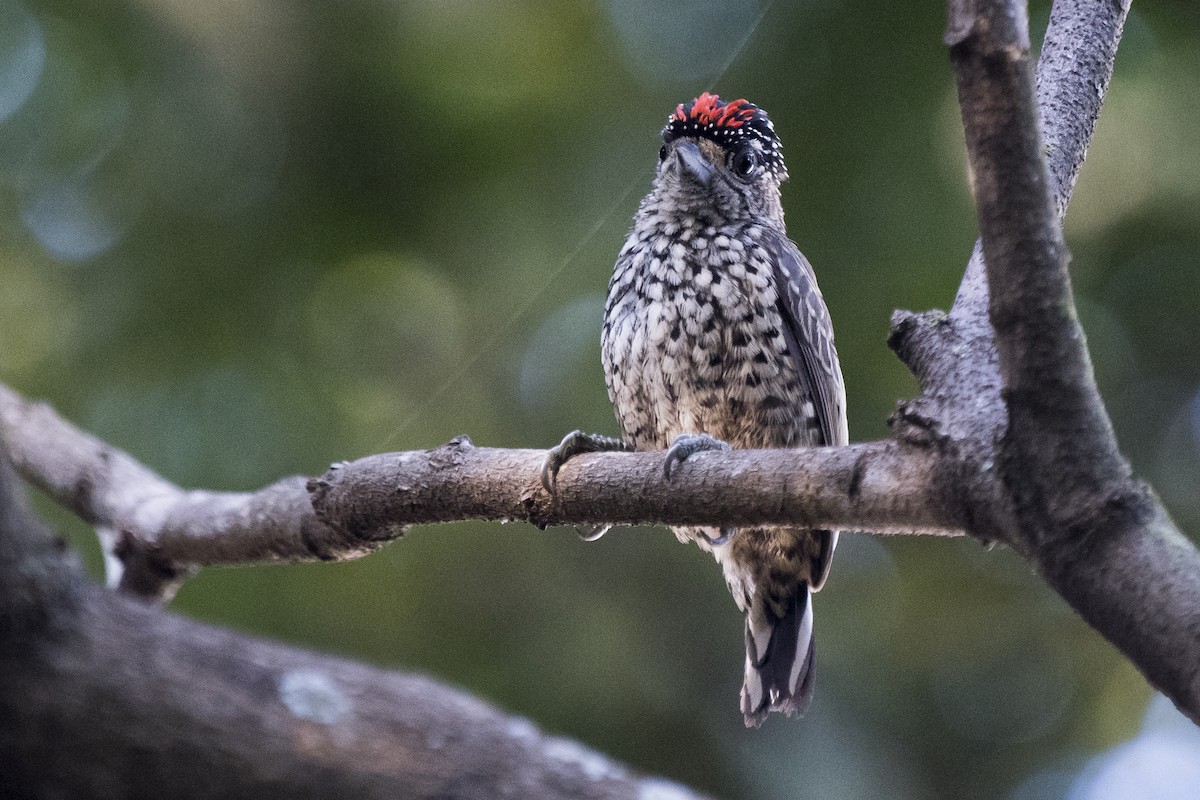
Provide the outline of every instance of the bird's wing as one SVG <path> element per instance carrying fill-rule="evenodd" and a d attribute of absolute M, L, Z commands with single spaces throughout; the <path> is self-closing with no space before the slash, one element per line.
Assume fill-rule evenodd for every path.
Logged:
<path fill-rule="evenodd" d="M 828 310 L 818 287 L 812 267 L 794 243 L 780 232 L 770 231 L 762 242 L 770 251 L 778 297 L 777 303 L 784 325 L 788 347 L 800 364 L 812 402 L 823 444 L 836 446 L 848 444 L 845 389 L 834 341 L 834 334 Z M 817 548 L 813 554 L 809 581 L 814 592 L 822 587 L 828 574 L 837 540 L 837 531 L 813 531 Z"/>
<path fill-rule="evenodd" d="M 810 264 L 793 242 L 780 232 L 768 231 L 762 243 L 769 249 L 773 266 L 779 310 L 784 323 L 789 348 L 800 362 L 801 372 L 812 395 L 815 414 L 824 445 L 844 445 L 848 443 L 848 432 L 844 383 L 834 342 L 834 333 L 830 317 Z"/>

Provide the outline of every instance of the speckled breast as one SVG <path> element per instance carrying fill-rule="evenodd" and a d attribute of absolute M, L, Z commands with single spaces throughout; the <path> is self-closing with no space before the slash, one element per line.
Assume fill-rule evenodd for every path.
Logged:
<path fill-rule="evenodd" d="M 627 439 L 638 449 L 664 448 L 680 433 L 707 433 L 738 447 L 779 447 L 806 444 L 813 440 L 804 422 L 804 403 L 812 404 L 794 353 L 790 353 L 778 308 L 774 272 L 766 251 L 757 244 L 762 228 L 754 225 L 715 227 L 683 222 L 660 225 L 656 233 L 634 230 L 620 254 L 610 283 L 601 352 L 610 396 Z"/>

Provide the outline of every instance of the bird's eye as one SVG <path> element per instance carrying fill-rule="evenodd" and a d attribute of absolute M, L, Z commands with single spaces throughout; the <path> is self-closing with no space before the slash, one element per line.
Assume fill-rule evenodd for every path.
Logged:
<path fill-rule="evenodd" d="M 742 177 L 749 177 L 756 171 L 759 165 L 759 159 L 756 152 L 751 149 L 747 148 L 739 151 L 734 157 L 732 165 L 735 173 Z"/>
<path fill-rule="evenodd" d="M 658 158 L 661 162 L 666 159 L 668 153 L 668 149 L 666 143 L 660 147 Z"/>

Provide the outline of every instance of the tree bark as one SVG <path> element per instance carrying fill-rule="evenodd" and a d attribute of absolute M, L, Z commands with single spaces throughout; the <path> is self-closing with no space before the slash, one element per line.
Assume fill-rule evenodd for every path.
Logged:
<path fill-rule="evenodd" d="M 350 537 L 319 522 L 308 500 L 305 477 L 287 477 L 256 492 L 186 491 L 169 482 L 122 451 L 86 433 L 59 417 L 48 405 L 30 402 L 0 383 L 0 436 L 16 469 L 26 479 L 97 528 L 105 554 L 108 583 L 134 596 L 163 600 L 171 598 L 179 585 L 199 567 L 221 564 L 261 562 L 285 563 L 309 560 L 350 560 L 374 551 L 389 540 Z"/>
<path fill-rule="evenodd" d="M 1200 554 L 1175 527 L 1148 487 L 1132 478 L 1130 467 L 1120 452 L 1095 382 L 1084 336 L 1075 311 L 1060 220 L 1075 172 L 1050 172 L 1043 155 L 1024 5 L 987 5 L 971 13 L 953 7 L 947 38 L 958 79 L 960 103 L 972 169 L 989 292 L 988 315 L 994 335 L 1007 422 L 999 448 L 997 474 L 1008 495 L 1005 541 L 1034 562 L 1042 576 L 1087 620 L 1136 663 L 1153 685 L 1166 692 L 1193 721 L 1200 721 Z M 1046 89 L 1042 96 L 1058 99 L 1064 96 Z"/>
<path fill-rule="evenodd" d="M 936 454 L 900 442 L 886 441 L 840 448 L 740 451 L 720 460 L 701 453 L 665 479 L 661 453 L 599 454 L 571 460 L 563 469 L 555 496 L 543 491 L 538 474 L 546 451 L 477 448 L 464 436 L 434 450 L 380 455 L 333 466 L 322 479 L 286 478 L 255 492 L 217 492 L 180 489 L 125 453 L 76 428 L 44 404 L 32 403 L 0 384 L 0 432 L 21 475 L 100 530 L 111 585 L 140 598 L 166 600 L 199 567 L 224 564 L 356 559 L 403 535 L 410 525 L 468 519 L 523 520 L 536 525 L 693 524 L 719 519 L 738 524 L 779 523 L 864 530 L 875 533 L 960 534 L 962 525 L 939 494 Z"/>

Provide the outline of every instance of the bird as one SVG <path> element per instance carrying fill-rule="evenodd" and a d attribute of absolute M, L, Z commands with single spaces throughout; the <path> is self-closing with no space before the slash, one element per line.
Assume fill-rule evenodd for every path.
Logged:
<path fill-rule="evenodd" d="M 787 235 L 780 186 L 788 178 L 779 138 L 765 110 L 743 98 L 729 101 L 707 92 L 676 107 L 664 126 L 653 187 L 640 203 L 609 283 L 601 336 L 601 355 L 609 395 L 622 433 L 620 439 L 573 431 L 545 458 L 542 481 L 553 493 L 559 467 L 577 453 L 602 450 L 667 450 L 663 468 L 668 480 L 694 454 L 707 450 L 847 445 L 848 439 L 845 389 L 830 316 L 809 262 Z M 760 726 L 771 711 L 803 716 L 813 700 L 814 648 L 811 594 L 825 585 L 839 532 L 782 525 L 744 528 L 674 528 L 677 537 L 713 554 L 738 607 L 745 615 L 745 660 L 740 706 L 747 727 Z"/>

